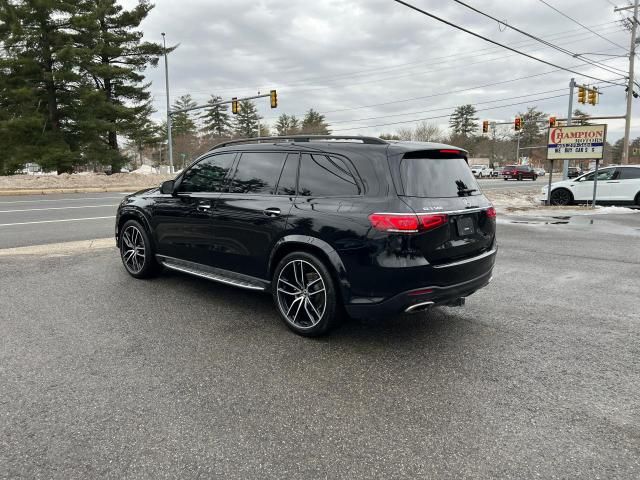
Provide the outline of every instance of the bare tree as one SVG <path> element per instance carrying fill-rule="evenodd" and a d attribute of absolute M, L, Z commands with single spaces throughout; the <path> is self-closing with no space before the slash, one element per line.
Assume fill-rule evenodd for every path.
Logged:
<path fill-rule="evenodd" d="M 423 121 L 418 123 L 414 131 L 413 130 L 412 140 L 416 141 L 427 142 L 437 142 L 442 140 L 443 134 L 442 130 L 435 124 Z"/>
<path fill-rule="evenodd" d="M 413 132 L 412 128 L 404 127 L 399 129 L 398 128 L 397 135 L 400 139 L 400 140 L 409 141 L 413 139 Z"/>

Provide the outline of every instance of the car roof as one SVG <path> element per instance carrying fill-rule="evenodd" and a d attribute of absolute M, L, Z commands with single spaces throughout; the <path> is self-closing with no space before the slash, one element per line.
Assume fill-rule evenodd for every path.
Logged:
<path fill-rule="evenodd" d="M 319 147 L 329 150 L 337 151 L 343 148 L 348 150 L 367 149 L 388 150 L 390 154 L 401 154 L 423 150 L 458 150 L 466 156 L 468 152 L 462 148 L 442 143 L 428 142 L 401 141 L 383 140 L 375 137 L 345 136 L 288 136 L 286 137 L 266 137 L 242 139 L 224 142 L 213 147 L 210 151 L 232 151 L 241 149 L 246 151 L 266 149 L 264 147 L 274 147 L 299 150 L 304 149 L 315 150 Z"/>

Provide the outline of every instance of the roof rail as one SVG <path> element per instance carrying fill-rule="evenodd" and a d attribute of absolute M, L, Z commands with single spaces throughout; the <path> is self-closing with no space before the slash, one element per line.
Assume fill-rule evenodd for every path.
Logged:
<path fill-rule="evenodd" d="M 327 140 L 327 141 L 340 140 L 355 140 L 360 141 L 365 144 L 388 145 L 388 142 L 377 137 L 355 136 L 343 136 L 321 135 L 289 135 L 285 136 L 256 137 L 232 140 L 217 144 L 210 149 L 212 150 L 230 145 L 247 143 L 274 142 L 309 142 Z"/>

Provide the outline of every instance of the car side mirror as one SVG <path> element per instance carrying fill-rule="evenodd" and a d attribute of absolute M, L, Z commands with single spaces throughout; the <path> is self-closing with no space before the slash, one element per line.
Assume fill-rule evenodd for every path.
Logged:
<path fill-rule="evenodd" d="M 163 194 L 172 194 L 174 193 L 175 181 L 173 180 L 167 180 L 162 183 L 160 187 L 160 192 Z"/>

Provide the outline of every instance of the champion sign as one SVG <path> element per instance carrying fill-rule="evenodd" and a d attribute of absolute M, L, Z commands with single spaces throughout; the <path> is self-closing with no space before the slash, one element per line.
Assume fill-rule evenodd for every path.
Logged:
<path fill-rule="evenodd" d="M 548 148 L 548 159 L 602 159 L 603 157 L 607 126 L 605 125 L 590 125 L 586 126 L 555 127 L 549 129 Z"/>

